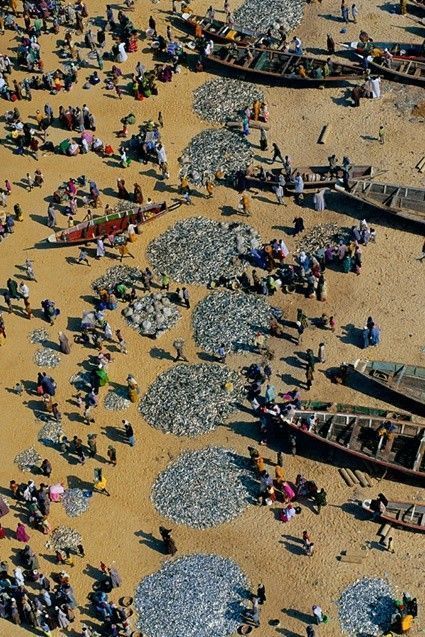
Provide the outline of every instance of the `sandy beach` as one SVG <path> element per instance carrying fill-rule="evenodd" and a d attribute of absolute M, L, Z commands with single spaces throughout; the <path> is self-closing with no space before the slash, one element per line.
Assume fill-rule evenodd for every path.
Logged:
<path fill-rule="evenodd" d="M 90 267 L 76 263 L 78 247 L 50 247 L 45 240 L 51 232 L 45 222 L 49 197 L 64 180 L 82 175 L 97 182 L 103 206 L 117 204 L 116 179 L 123 177 L 130 189 L 138 181 L 146 197 L 169 203 L 178 198 L 179 156 L 196 133 L 214 126 L 201 120 L 192 110 L 192 91 L 215 76 L 184 69 L 169 84 L 158 83 L 159 94 L 139 102 L 124 92 L 120 101 L 101 84 L 84 91 L 84 80 L 94 67 L 80 70 L 78 84 L 68 93 L 49 94 L 45 91 L 33 91 L 33 100 L 16 102 L 23 120 L 34 123 L 35 112 L 49 102 L 57 115 L 59 106 L 88 104 L 96 119 L 97 135 L 118 150 L 120 119 L 131 112 L 137 116 L 129 134 L 137 133 L 138 125 L 162 112 L 165 123 L 160 135 L 167 151 L 171 179 L 162 181 L 158 167 L 134 162 L 123 170 L 116 156 L 109 159 L 91 153 L 74 157 L 40 154 L 39 160 L 14 154 L 9 145 L 0 144 L 1 180 L 13 183 L 6 211 L 18 202 L 24 213 L 23 223 L 15 223 L 15 233 L 0 243 L 0 270 L 3 290 L 8 278 L 25 279 L 21 266 L 27 257 L 33 260 L 37 281 L 27 281 L 34 315 L 30 322 L 24 315 L 22 302 L 15 302 L 16 312 L 9 314 L 1 301 L 7 336 L 1 345 L 2 376 L 0 386 L 2 406 L 0 492 L 12 505 L 10 513 L 0 520 L 8 535 L 0 541 L 0 558 L 14 565 L 19 544 L 12 535 L 21 516 L 10 497 L 9 481 L 43 478 L 20 472 L 13 460 L 18 452 L 32 446 L 54 466 L 50 482 L 85 488 L 92 486 L 94 467 L 102 467 L 112 497 L 94 493 L 88 511 L 79 518 L 68 519 L 61 504 L 52 504 L 49 520 L 53 528 L 61 524 L 76 528 L 82 535 L 86 556 L 76 559 L 70 573 L 78 604 L 77 618 L 67 635 L 80 636 L 82 623 L 97 625 L 87 598 L 101 563 L 115 563 L 124 584 L 110 596 L 114 600 L 133 594 L 139 581 L 170 559 L 159 550 L 158 526 L 173 528 L 179 556 L 194 553 L 212 553 L 234 559 L 255 588 L 263 581 L 268 595 L 257 634 L 304 637 L 313 604 L 320 604 L 331 619 L 317 634 L 335 636 L 342 635 L 335 603 L 344 588 L 360 577 L 386 577 L 398 596 L 406 589 L 424 604 L 425 535 L 394 531 L 395 554 L 384 551 L 378 546 L 378 524 L 363 517 L 353 500 L 362 500 L 382 492 L 391 500 L 425 501 L 425 485 L 401 482 L 396 477 L 371 476 L 372 488 L 346 487 L 338 472 L 338 466 L 353 466 L 340 454 L 329 462 L 326 452 L 313 446 L 296 456 L 285 455 L 285 474 L 292 482 L 300 473 L 327 490 L 328 503 L 319 516 L 307 506 L 288 524 L 282 524 L 271 508 L 251 505 L 233 521 L 203 531 L 172 523 L 158 514 L 150 499 L 152 485 L 161 471 L 184 450 L 197 450 L 211 445 L 229 447 L 246 458 L 248 445 L 259 446 L 258 421 L 249 412 L 249 403 L 215 430 L 195 439 L 163 434 L 146 423 L 134 403 L 124 412 L 105 411 L 102 401 L 107 390 L 101 387 L 95 425 L 82 424 L 70 379 L 95 350 L 75 344 L 51 373 L 58 385 L 57 397 L 68 439 L 96 431 L 99 459 L 88 459 L 84 465 L 67 461 L 56 449 L 45 447 L 36 439 L 41 423 L 33 415 L 41 401 L 34 391 L 39 369 L 32 360 L 37 347 L 27 339 L 31 329 L 46 328 L 53 343 L 62 329 L 71 339 L 79 330 L 81 314 L 93 307 L 92 281 L 118 262 L 116 249 L 97 261 L 93 244 L 89 245 Z M 136 257 L 123 263 L 145 269 L 149 264 L 145 252 L 150 241 L 183 218 L 200 216 L 219 221 L 244 221 L 255 227 L 264 242 L 284 237 L 292 263 L 297 240 L 288 232 L 295 216 L 302 215 L 308 232 L 318 223 L 334 223 L 348 229 L 364 218 L 376 229 L 377 241 L 364 248 L 361 275 L 327 269 L 328 297 L 326 302 L 278 292 L 269 302 L 282 310 L 289 321 L 295 321 L 298 307 L 311 319 L 325 313 L 336 317 L 336 333 L 308 327 L 300 347 L 285 339 L 270 339 L 274 354 L 272 383 L 280 393 L 299 384 L 304 399 L 304 371 L 299 354 L 311 347 L 315 354 L 322 339 L 326 344 L 327 362 L 316 366 L 315 380 L 307 398 L 395 409 L 379 399 L 379 392 L 363 393 L 348 386 L 330 384 L 326 370 L 365 356 L 356 334 L 371 314 L 382 329 L 382 343 L 365 354 L 373 358 L 425 365 L 424 264 L 417 260 L 424 240 L 420 228 L 362 209 L 336 193 L 326 193 L 327 210 L 315 213 L 311 194 L 305 197 L 302 209 L 286 197 L 287 207 L 279 206 L 272 192 L 252 193 L 252 215 L 248 220 L 237 215 L 238 192 L 220 185 L 208 200 L 203 189 L 193 191 L 193 206 L 184 205 L 147 225 L 130 250 Z M 407 101 L 425 102 L 425 90 L 384 81 L 381 100 L 362 100 L 360 108 L 351 108 L 346 86 L 321 90 L 262 86 L 270 112 L 269 146 L 275 141 L 295 165 L 324 165 L 329 155 L 349 156 L 353 164 L 369 164 L 382 171 L 382 181 L 425 187 L 425 177 L 414 168 L 424 154 L 424 118 L 413 116 Z M 128 373 L 135 375 L 143 395 L 159 374 L 173 366 L 173 340 L 182 337 L 189 362 L 200 363 L 206 357 L 194 341 L 191 320 L 194 307 L 209 293 L 204 285 L 188 285 L 192 309 L 181 308 L 182 321 L 157 340 L 143 337 L 127 325 L 121 315 L 122 303 L 107 315 L 113 329 L 121 329 L 129 347 L 126 356 L 110 345 L 113 361 L 108 368 L 111 382 L 125 386 Z M 340 34 L 339 3 L 333 0 L 306 5 L 304 21 L 297 30 L 307 51 L 326 56 L 326 33 L 331 33 L 336 42 L 356 40 L 361 28 L 379 41 L 423 41 L 425 30 L 409 17 L 392 13 L 380 2 L 360 3 L 358 24 L 349 23 L 347 34 Z M 131 17 L 138 29 L 146 30 L 149 15 L 156 17 L 158 30 L 164 34 L 172 3 L 143 4 L 137 2 Z M 40 568 L 47 576 L 60 570 L 42 532 L 30 529 L 30 546 L 40 555 Z M 58 67 L 57 40 L 63 38 L 63 28 L 60 35 L 40 36 L 46 70 Z M 121 67 L 129 77 L 139 59 L 150 69 L 155 61 L 144 40 Z M 40 302 L 47 298 L 54 300 L 61 313 L 52 328 L 43 320 Z M 123 417 L 135 428 L 136 445 L 133 449 L 116 438 Z M 272 152 L 260 152 L 258 131 L 252 130 L 248 140 L 252 144 L 255 164 L 268 165 Z M 26 190 L 25 174 L 40 167 L 46 179 L 41 189 Z M 0 52 L 14 59 L 16 43 L 13 32 L 8 29 L 0 39 Z M 299 539 L 306 528 L 315 539 L 315 553 L 310 559 L 300 551 Z M 235 370 L 260 359 L 259 355 L 228 355 L 226 363 Z M 365 554 L 361 564 L 338 562 L 338 556 L 348 548 Z M 273 474 L 279 443 L 260 448 Z M 1 621 L 0 634 L 12 637 L 29 631 Z M 69 135 L 57 124 L 49 128 L 49 140 L 57 144 Z M 107 445 L 115 444 L 118 460 L 116 468 L 106 464 Z M 105 14 L 105 4 L 95 0 L 89 7 L 90 19 Z M 331 124 L 331 133 L 325 146 L 316 143 L 323 125 Z M 197 0 L 191 8 L 200 15 L 208 9 L 207 0 Z M 422 608 L 410 636 L 423 634 Z M 380 124 L 386 128 L 385 144 L 380 145 L 377 138 Z M 12 389 L 20 379 L 26 386 L 20 397 Z M 14 70 L 12 77 L 21 80 L 29 74 Z M 58 212 L 59 227 L 66 227 L 66 217 Z M 281 627 L 274 629 L 268 622 L 279 617 Z M 86 211 L 80 207 L 76 218 L 81 221 Z M 3 113 L 12 105 L 2 100 Z M 109 60 L 100 76 L 112 68 Z M 176 37 L 187 37 L 175 28 Z M 106 50 L 112 45 L 108 34 Z"/>

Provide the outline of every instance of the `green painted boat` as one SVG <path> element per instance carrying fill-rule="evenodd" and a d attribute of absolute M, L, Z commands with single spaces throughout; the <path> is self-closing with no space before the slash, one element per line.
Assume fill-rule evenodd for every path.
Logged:
<path fill-rule="evenodd" d="M 422 406 L 425 406 L 425 367 L 418 366 L 395 362 L 375 361 L 363 360 L 359 359 L 354 362 L 353 367 L 356 372 L 377 384 L 404 398 L 407 398 Z"/>

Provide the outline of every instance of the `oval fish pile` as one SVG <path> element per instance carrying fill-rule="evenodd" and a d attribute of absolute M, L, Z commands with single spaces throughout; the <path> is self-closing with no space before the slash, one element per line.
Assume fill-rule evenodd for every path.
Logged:
<path fill-rule="evenodd" d="M 289 32 L 299 25 L 303 18 L 305 4 L 305 0 L 247 0 L 234 12 L 236 25 L 255 31 L 258 33 L 266 33 L 270 27 L 276 27 L 277 23 L 283 26 L 285 31 Z"/>
<path fill-rule="evenodd" d="M 64 433 L 61 423 L 49 418 L 45 422 L 45 423 L 38 433 L 38 440 L 46 444 L 52 443 L 55 444 L 59 442 Z"/>
<path fill-rule="evenodd" d="M 35 353 L 33 359 L 35 364 L 40 367 L 53 368 L 58 366 L 61 359 L 57 352 L 48 347 L 43 347 L 42 349 L 38 349 Z"/>
<path fill-rule="evenodd" d="M 50 544 L 54 550 L 59 550 L 67 548 L 72 549 L 77 549 L 78 545 L 82 543 L 82 537 L 79 532 L 72 528 L 61 525 L 53 530 L 50 537 Z"/>
<path fill-rule="evenodd" d="M 342 630 L 351 637 L 378 636 L 390 628 L 391 618 L 394 609 L 393 594 L 390 586 L 387 581 L 379 578 L 363 578 L 358 580 L 344 590 L 338 601 L 339 617 Z"/>
<path fill-rule="evenodd" d="M 88 510 L 89 506 L 89 498 L 85 496 L 83 490 L 77 488 L 65 489 L 62 499 L 62 503 L 64 507 L 65 511 L 69 517 L 77 517 L 81 515 Z"/>
<path fill-rule="evenodd" d="M 31 343 L 42 343 L 49 339 L 49 334 L 47 330 L 40 328 L 39 329 L 35 329 L 30 332 L 29 331 L 28 338 Z"/>
<path fill-rule="evenodd" d="M 348 234 L 346 230 L 333 223 L 329 223 L 327 224 L 319 224 L 303 235 L 297 243 L 297 250 L 312 254 L 321 248 L 325 248 L 329 245 L 336 244 L 341 240 L 346 241 Z"/>
<path fill-rule="evenodd" d="M 210 294 L 197 305 L 193 315 L 193 325 L 195 342 L 207 352 L 212 353 L 217 353 L 218 348 L 223 344 L 226 351 L 246 352 L 251 349 L 255 335 L 259 332 L 268 334 L 272 309 L 262 298 L 240 292 L 218 291 Z"/>
<path fill-rule="evenodd" d="M 131 405 L 130 401 L 128 397 L 128 393 L 127 388 L 119 387 L 111 391 L 108 391 L 104 399 L 104 406 L 106 410 L 113 411 L 121 411 L 126 409 Z"/>
<path fill-rule="evenodd" d="M 118 265 L 107 269 L 104 275 L 94 280 L 91 285 L 93 290 L 97 291 L 101 289 L 106 289 L 111 290 L 118 284 L 123 283 L 129 286 L 133 286 L 135 282 L 141 280 L 141 272 L 140 268 L 123 265 Z"/>
<path fill-rule="evenodd" d="M 158 337 L 168 330 L 172 328 L 181 317 L 180 313 L 176 306 L 172 304 L 168 297 L 165 293 L 158 292 L 158 293 L 149 294 L 142 297 L 138 297 L 127 306 L 122 312 L 129 325 L 138 331 L 142 335 Z"/>
<path fill-rule="evenodd" d="M 231 520 L 241 513 L 248 505 L 255 491 L 255 484 L 247 460 L 237 455 L 234 451 L 217 447 L 208 447 L 197 451 L 185 451 L 160 474 L 153 486 L 151 498 L 155 506 L 160 513 L 175 522 L 199 529 L 210 528 Z"/>
<path fill-rule="evenodd" d="M 226 176 L 231 178 L 240 170 L 244 170 L 251 163 L 252 155 L 251 147 L 242 134 L 223 129 L 210 129 L 201 132 L 193 138 L 182 154 L 179 160 L 181 165 L 180 174 L 188 177 L 191 182 L 198 185 L 204 183 L 206 175 L 213 178 L 219 169 Z"/>
<path fill-rule="evenodd" d="M 37 466 L 41 463 L 42 459 L 40 455 L 33 446 L 29 448 L 22 451 L 15 456 L 14 461 L 18 466 L 21 471 L 27 472 L 31 471 L 34 466 Z"/>
<path fill-rule="evenodd" d="M 194 554 L 166 562 L 159 571 L 144 578 L 139 584 L 135 592 L 134 601 L 139 617 L 138 628 L 150 637 L 225 637 L 235 632 L 241 622 L 241 617 L 243 610 L 243 601 L 249 594 L 247 580 L 237 564 L 231 560 L 216 555 Z"/>
<path fill-rule="evenodd" d="M 264 95 L 262 91 L 252 83 L 244 82 L 239 80 L 226 78 L 218 78 L 207 82 L 194 91 L 193 98 L 193 109 L 201 118 L 209 122 L 222 124 L 240 117 L 241 113 L 248 107 L 251 107 L 255 100 L 264 101 Z"/>
<path fill-rule="evenodd" d="M 224 421 L 236 408 L 236 402 L 242 400 L 244 393 L 242 383 L 238 374 L 222 365 L 216 364 L 203 364 L 193 365 L 183 364 L 174 367 L 159 375 L 141 401 L 139 409 L 150 425 L 166 433 L 171 433 L 178 436 L 185 436 L 194 437 L 212 430 Z"/>
<path fill-rule="evenodd" d="M 241 257 L 260 244 L 260 237 L 252 227 L 245 224 L 217 222 L 203 217 L 196 217 L 179 221 L 171 228 L 157 238 L 150 242 L 147 253 L 153 268 L 159 273 L 166 273 L 176 281 L 184 283 L 198 283 L 207 284 L 217 279 L 221 276 L 230 276 L 240 274 L 243 270 L 244 265 Z"/>

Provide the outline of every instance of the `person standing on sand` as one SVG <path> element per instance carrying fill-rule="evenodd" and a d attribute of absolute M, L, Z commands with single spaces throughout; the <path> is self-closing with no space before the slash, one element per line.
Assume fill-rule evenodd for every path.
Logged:
<path fill-rule="evenodd" d="M 384 145 L 385 141 L 385 130 L 383 125 L 382 124 L 379 128 L 378 135 L 379 144 Z"/>
<path fill-rule="evenodd" d="M 273 143 L 272 146 L 273 151 L 273 155 L 271 161 L 272 164 L 276 162 L 278 158 L 283 164 L 284 162 L 284 160 L 280 149 L 276 143 Z"/>
<path fill-rule="evenodd" d="M 418 259 L 422 263 L 425 258 L 425 238 L 423 244 L 422 248 L 422 252 L 421 256 L 416 258 L 417 261 Z"/>
<path fill-rule="evenodd" d="M 122 423 L 124 426 L 125 435 L 129 445 L 133 447 L 134 445 L 135 447 L 135 439 L 133 427 L 129 421 L 124 419 L 123 421 L 122 419 Z"/>
<path fill-rule="evenodd" d="M 184 347 L 184 341 L 181 339 L 176 339 L 173 343 L 173 347 L 175 348 L 176 352 L 176 356 L 174 359 L 175 363 L 179 360 L 184 360 L 182 361 L 188 362 L 188 360 L 184 353 L 183 349 Z"/>
<path fill-rule="evenodd" d="M 326 361 L 326 356 L 325 343 L 321 342 L 319 345 L 318 354 L 318 358 L 320 363 L 325 363 Z"/>
<path fill-rule="evenodd" d="M 315 637 L 316 634 L 313 626 L 310 625 L 306 627 L 306 637 Z"/>
<path fill-rule="evenodd" d="M 321 488 L 316 494 L 314 498 L 317 509 L 317 514 L 319 515 L 322 507 L 327 505 L 327 494 L 323 488 Z"/>

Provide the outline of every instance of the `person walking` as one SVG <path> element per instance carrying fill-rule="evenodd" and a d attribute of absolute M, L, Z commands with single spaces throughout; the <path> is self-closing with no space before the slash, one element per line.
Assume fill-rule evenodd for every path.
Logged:
<path fill-rule="evenodd" d="M 107 479 L 103 476 L 102 469 L 96 469 L 95 472 L 95 477 L 93 485 L 93 489 L 98 492 L 104 494 L 108 496 L 110 496 L 110 492 L 106 489 L 107 483 Z"/>
<path fill-rule="evenodd" d="M 322 507 L 327 505 L 327 494 L 323 488 L 322 488 L 315 494 L 314 498 L 317 509 L 317 514 L 319 515 Z"/>
<path fill-rule="evenodd" d="M 266 591 L 265 586 L 262 582 L 258 585 L 256 597 L 258 598 L 258 602 L 261 606 L 265 603 L 266 599 Z"/>
<path fill-rule="evenodd" d="M 306 387 L 307 391 L 309 391 L 312 385 L 314 378 L 314 371 L 310 364 L 309 366 L 308 364 L 305 374 L 306 378 Z"/>
<path fill-rule="evenodd" d="M 107 449 L 107 454 L 109 462 L 112 466 L 116 466 L 117 464 L 117 458 L 116 449 L 111 445 L 109 445 Z"/>
<path fill-rule="evenodd" d="M 217 357 L 219 362 L 224 364 L 226 361 L 226 352 L 224 344 L 221 344 L 217 351 Z"/>
<path fill-rule="evenodd" d="M 283 163 L 284 163 L 284 159 L 283 157 L 280 149 L 276 143 L 273 143 L 272 146 L 273 153 L 271 161 L 272 164 L 276 162 L 278 158 Z"/>
<path fill-rule="evenodd" d="M 384 145 L 385 141 L 385 130 L 383 125 L 382 124 L 379 128 L 378 135 L 379 143 L 382 145 Z"/>
<path fill-rule="evenodd" d="M 319 345 L 318 354 L 318 358 L 320 363 L 324 363 L 326 362 L 326 358 L 325 343 L 321 342 Z"/>
<path fill-rule="evenodd" d="M 190 309 L 190 305 L 189 290 L 188 292 L 187 288 L 183 287 L 182 290 L 182 294 L 183 300 L 187 309 Z"/>
<path fill-rule="evenodd" d="M 135 447 L 135 439 L 134 432 L 133 428 L 131 424 L 128 420 L 122 419 L 122 423 L 124 426 L 125 435 L 127 439 L 128 444 L 133 447 L 134 445 Z"/>
<path fill-rule="evenodd" d="M 353 23 L 356 24 L 357 22 L 357 16 L 359 15 L 359 11 L 357 6 L 354 2 L 354 4 L 352 4 L 351 11 Z"/>
<path fill-rule="evenodd" d="M 86 263 L 90 268 L 91 264 L 89 262 L 88 255 L 87 251 L 82 248 L 81 247 L 77 261 L 78 264 L 82 263 Z"/>
<path fill-rule="evenodd" d="M 286 205 L 284 202 L 284 189 L 282 185 L 283 184 L 278 184 L 275 188 L 274 186 L 274 191 L 279 205 Z"/>
<path fill-rule="evenodd" d="M 97 441 L 96 443 L 97 434 L 93 433 L 91 433 L 87 435 L 87 436 L 88 456 L 94 459 L 97 453 Z"/>
<path fill-rule="evenodd" d="M 175 339 L 173 343 L 173 347 L 175 348 L 176 352 L 176 356 L 174 359 L 175 363 L 179 360 L 184 360 L 182 361 L 188 362 L 188 360 L 185 355 L 183 350 L 184 346 L 184 342 L 183 339 Z"/>
<path fill-rule="evenodd" d="M 117 329 L 115 332 L 116 339 L 117 337 L 119 351 L 124 354 L 127 354 L 128 352 L 127 348 L 127 344 L 122 334 L 120 329 Z"/>

